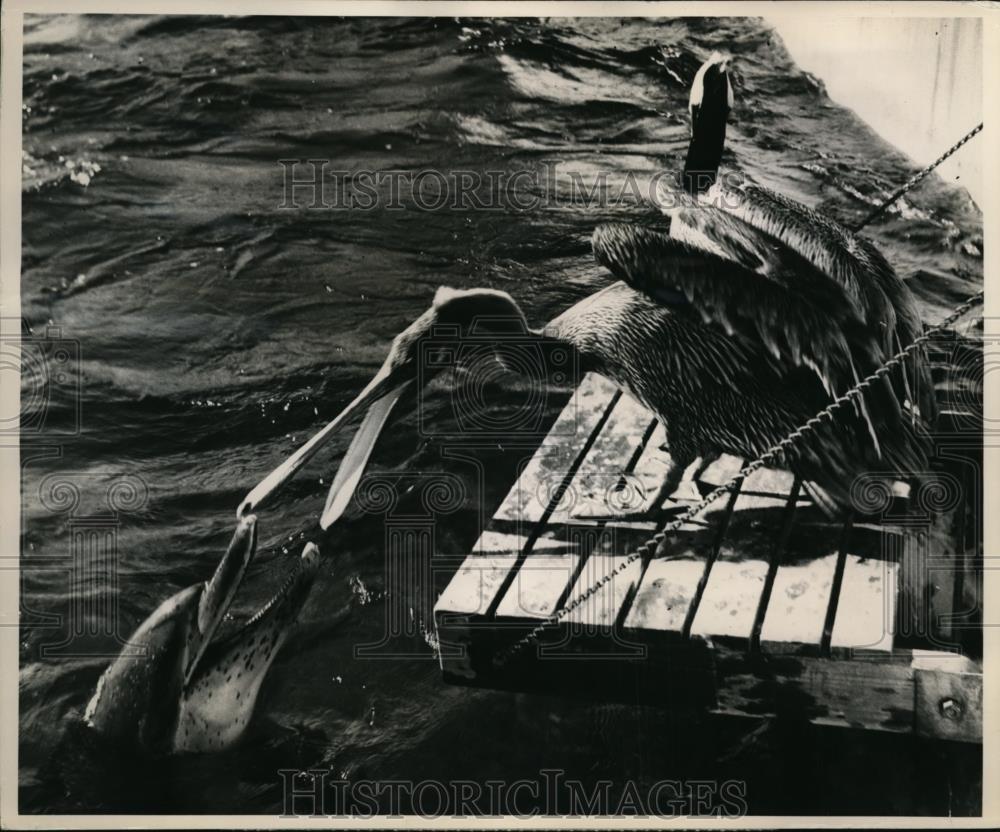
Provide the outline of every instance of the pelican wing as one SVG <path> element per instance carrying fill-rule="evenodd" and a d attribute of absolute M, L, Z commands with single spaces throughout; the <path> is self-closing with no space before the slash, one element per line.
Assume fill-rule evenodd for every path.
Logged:
<path fill-rule="evenodd" d="M 858 310 L 845 293 L 815 273 L 810 277 L 820 288 L 815 292 L 803 292 L 783 263 L 760 239 L 751 234 L 739 235 L 712 233 L 711 220 L 704 220 L 702 208 L 674 215 L 671 232 L 677 231 L 681 239 L 653 230 L 629 225 L 614 224 L 598 227 L 592 239 L 596 260 L 635 289 L 666 305 L 692 309 L 707 323 L 722 327 L 727 333 L 760 343 L 778 360 L 812 368 L 830 394 L 842 392 L 857 380 L 859 371 L 875 366 L 881 354 L 877 344 L 862 322 Z M 721 224 L 735 229 L 739 221 L 723 216 Z"/>
<path fill-rule="evenodd" d="M 910 344 L 923 333 L 922 321 L 913 296 L 885 258 L 869 240 L 853 233 L 828 217 L 766 188 L 749 184 L 735 190 L 728 190 L 718 202 L 719 209 L 774 239 L 796 253 L 848 292 L 862 310 L 868 326 L 880 334 L 882 351 L 888 357 Z M 922 355 L 913 355 L 907 365 L 907 371 L 895 380 L 900 399 L 909 398 L 925 418 L 933 419 L 936 409 L 928 367 Z"/>
<path fill-rule="evenodd" d="M 882 316 L 881 323 L 890 328 L 895 328 L 895 302 L 899 299 L 888 284 L 897 280 L 890 266 L 872 245 L 822 214 L 766 188 L 749 184 L 738 189 L 726 191 L 725 198 L 718 200 L 718 208 L 779 241 L 802 256 L 822 272 L 842 286 L 865 308 Z"/>

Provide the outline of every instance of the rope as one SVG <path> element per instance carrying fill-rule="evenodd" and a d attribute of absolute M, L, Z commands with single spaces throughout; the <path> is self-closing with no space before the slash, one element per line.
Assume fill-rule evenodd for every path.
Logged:
<path fill-rule="evenodd" d="M 926 331 L 908 346 L 897 353 L 877 369 L 759 457 L 744 467 L 726 483 L 715 488 L 695 504 L 687 509 L 625 558 L 617 567 L 507 648 L 494 656 L 495 666 L 502 666 L 524 647 L 534 641 L 548 628 L 555 625 L 595 594 L 612 579 L 623 572 L 633 563 L 642 558 L 651 557 L 666 537 L 722 496 L 732 490 L 750 474 L 774 461 L 800 439 L 814 430 L 826 419 L 831 419 L 835 413 L 862 395 L 867 388 L 890 372 L 911 354 L 936 335 L 944 331 L 974 307 L 984 302 L 984 292 L 980 291 L 963 302 L 933 328 Z"/>
<path fill-rule="evenodd" d="M 980 123 L 946 151 L 936 160 L 914 175 L 886 200 L 874 210 L 859 224 L 851 229 L 855 232 L 859 231 L 878 217 L 900 198 L 914 187 L 942 163 L 976 135 L 983 129 L 983 123 Z"/>

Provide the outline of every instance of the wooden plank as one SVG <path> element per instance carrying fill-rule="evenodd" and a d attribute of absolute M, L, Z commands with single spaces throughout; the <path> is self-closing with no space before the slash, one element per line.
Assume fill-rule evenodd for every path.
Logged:
<path fill-rule="evenodd" d="M 747 477 L 734 506 L 728 530 L 709 573 L 707 582 L 691 626 L 691 636 L 709 638 L 724 637 L 750 641 L 770 566 L 770 559 L 794 478 L 787 472 L 759 469 Z"/>
<path fill-rule="evenodd" d="M 764 467 L 756 470 L 744 480 L 741 491 L 741 498 L 734 510 L 736 512 L 766 509 L 783 509 L 789 498 L 794 480 L 793 474 L 788 471 Z"/>
<path fill-rule="evenodd" d="M 981 665 L 962 655 L 915 650 L 912 665 L 915 676 L 915 731 L 921 736 L 967 742 L 981 742 L 983 730 L 983 682 Z"/>
<path fill-rule="evenodd" d="M 497 595 L 508 587 L 525 548 L 530 542 L 539 553 L 552 553 L 553 547 L 565 551 L 565 541 L 535 537 L 535 524 L 547 513 L 575 459 L 590 442 L 590 435 L 605 417 L 608 407 L 618 397 L 614 385 L 596 374 L 587 374 L 560 414 L 542 444 L 522 471 L 474 548 L 435 604 L 434 615 L 441 645 L 440 662 L 444 674 L 472 679 L 475 675 L 473 656 L 476 636 L 484 632 L 485 617 L 497 600 Z M 513 524 L 515 531 L 504 531 Z"/>
<path fill-rule="evenodd" d="M 612 577 L 565 617 L 567 624 L 584 625 L 593 629 L 614 627 L 625 600 L 641 576 L 642 566 L 641 560 L 637 559 Z M 576 579 L 567 599 L 567 605 L 582 595 L 624 564 L 628 557 L 614 553 L 630 551 L 634 546 L 625 540 L 632 540 L 635 533 L 625 534 L 628 530 L 609 525 L 603 528 L 600 540 L 591 553 Z"/>
<path fill-rule="evenodd" d="M 774 573 L 759 632 L 759 647 L 765 654 L 776 655 L 806 653 L 818 654 L 822 649 L 836 581 L 839 550 L 844 538 L 843 523 L 831 523 L 812 501 L 798 499 L 783 549 L 772 566 Z"/>
<path fill-rule="evenodd" d="M 818 650 L 821 645 L 837 561 L 837 551 L 822 557 L 794 563 L 794 551 L 790 551 L 787 562 L 780 564 L 776 572 L 760 635 L 762 651 L 773 654 L 793 652 L 806 645 Z"/>
<path fill-rule="evenodd" d="M 920 524 L 912 523 L 902 529 L 899 542 L 900 583 L 897 607 L 897 634 L 908 644 L 920 643 L 939 648 L 945 648 L 956 643 L 953 621 L 956 581 L 960 560 L 949 531 L 954 521 L 954 509 L 932 513 Z"/>
<path fill-rule="evenodd" d="M 741 560 L 717 560 L 713 566 L 706 587 L 691 628 L 691 635 L 703 637 L 726 637 L 750 640 L 757 610 L 768 569 L 768 562 L 756 559 Z"/>
<path fill-rule="evenodd" d="M 740 458 L 727 454 L 722 454 L 706 468 L 699 480 L 709 486 L 716 487 L 730 481 L 741 469 L 743 462 Z"/>
<path fill-rule="evenodd" d="M 520 535 L 487 530 L 480 537 L 474 554 L 467 557 L 439 598 L 434 611 L 466 613 L 472 615 L 485 613 L 494 598 L 499 587 L 515 565 L 526 538 Z M 556 540 L 542 540 L 536 544 L 540 552 L 552 554 L 565 549 L 565 544 Z"/>
<path fill-rule="evenodd" d="M 564 540 L 569 548 L 563 557 L 556 559 L 539 553 L 536 546 L 526 554 L 518 572 L 497 607 L 496 614 L 506 619 L 535 621 L 551 616 L 572 593 L 572 583 L 578 583 L 577 574 L 593 550 L 607 544 L 606 518 L 642 509 L 646 501 L 641 489 L 630 483 L 631 469 L 649 437 L 653 416 L 630 396 L 622 395 L 610 402 L 610 414 L 594 428 L 598 432 L 555 506 L 545 518 L 545 529 L 538 538 Z M 595 533 L 589 534 L 578 525 L 589 523 Z M 647 523 L 647 533 L 653 532 L 653 524 Z M 588 516 L 602 519 L 588 521 Z"/>
<path fill-rule="evenodd" d="M 716 659 L 719 682 L 717 712 L 736 715 L 779 716 L 833 726 L 900 732 L 913 731 L 914 693 L 913 673 L 908 661 L 880 662 L 843 658 L 791 657 L 756 661 L 736 651 Z"/>
<path fill-rule="evenodd" d="M 697 603 L 729 516 L 733 499 L 731 495 L 721 497 L 698 513 L 670 535 L 661 547 L 659 556 L 651 559 L 642 578 L 625 618 L 625 627 L 638 633 L 645 632 L 655 636 L 653 643 L 660 641 L 668 645 L 686 636 Z M 739 461 L 732 457 L 738 472 Z"/>
<path fill-rule="evenodd" d="M 581 451 L 588 446 L 591 434 L 604 418 L 608 407 L 617 397 L 617 390 L 611 382 L 594 373 L 588 373 L 581 382 L 570 401 L 557 418 L 547 437 L 522 472 L 494 516 L 495 520 L 515 522 L 527 527 L 542 520 L 550 508 L 560 487 Z"/>
<path fill-rule="evenodd" d="M 654 417 L 631 397 L 623 394 L 616 401 L 607 420 L 578 468 L 562 498 L 552 512 L 547 522 L 551 524 L 628 514 L 643 510 L 651 498 L 632 475 L 636 457 L 643 449 Z"/>
<path fill-rule="evenodd" d="M 548 617 L 556 610 L 559 600 L 563 597 L 577 569 L 579 556 L 576 552 L 555 555 L 536 553 L 525 559 L 496 609 L 497 617 L 537 620 Z"/>
<path fill-rule="evenodd" d="M 439 661 L 442 671 L 448 675 L 472 680 L 476 676 L 473 653 L 477 624 L 486 613 L 498 590 L 517 563 L 524 538 L 518 535 L 497 533 L 488 530 L 480 536 L 475 553 L 467 557 L 438 599 L 434 608 L 434 620 L 440 646 Z"/>
<path fill-rule="evenodd" d="M 732 715 L 792 718 L 829 726 L 904 733 L 969 742 L 982 742 L 982 665 L 958 655 L 936 651 L 904 650 L 879 658 L 818 657 L 765 658 L 723 648 L 716 649 L 717 705 L 714 712 Z"/>
<path fill-rule="evenodd" d="M 625 626 L 632 629 L 659 632 L 680 638 L 699 584 L 705 571 L 707 559 L 706 549 L 712 545 L 706 534 L 701 550 L 703 556 L 698 556 L 692 546 L 685 555 L 651 560 L 625 621 Z"/>
<path fill-rule="evenodd" d="M 846 556 L 835 621 L 831 636 L 831 648 L 853 651 L 874 651 L 884 653 L 892 650 L 895 625 L 895 609 L 899 564 L 873 559 L 864 559 L 848 552 Z"/>

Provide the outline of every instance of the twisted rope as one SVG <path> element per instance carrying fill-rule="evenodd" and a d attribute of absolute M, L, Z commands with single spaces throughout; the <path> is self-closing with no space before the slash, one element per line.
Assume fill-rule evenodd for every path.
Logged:
<path fill-rule="evenodd" d="M 973 308 L 984 302 L 984 292 L 980 291 L 963 302 L 933 328 L 928 330 L 845 393 L 837 397 L 828 406 L 743 468 L 726 483 L 717 487 L 669 523 L 626 557 L 618 566 L 515 642 L 495 655 L 494 664 L 500 668 L 524 647 L 536 640 L 547 629 L 557 624 L 638 560 L 652 556 L 666 537 L 718 499 L 731 491 L 750 474 L 774 461 L 804 436 L 815 430 L 825 419 L 831 419 L 835 413 L 862 395 L 867 388 L 890 372 L 910 355 L 935 336 L 948 328 Z"/>
<path fill-rule="evenodd" d="M 885 211 L 901 197 L 914 187 L 942 163 L 976 135 L 983 129 L 983 123 L 980 123 L 946 151 L 940 157 L 913 176 L 884 202 L 874 210 L 859 224 L 851 230 L 856 232 L 862 229 Z"/>

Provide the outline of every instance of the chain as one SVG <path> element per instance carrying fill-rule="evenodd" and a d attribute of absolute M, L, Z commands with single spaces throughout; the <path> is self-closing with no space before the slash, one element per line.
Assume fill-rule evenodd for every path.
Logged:
<path fill-rule="evenodd" d="M 881 366 L 794 431 L 744 467 L 726 483 L 717 487 L 666 525 L 598 581 L 494 657 L 494 664 L 502 667 L 521 649 L 537 639 L 547 628 L 556 625 L 639 559 L 651 557 L 667 536 L 725 494 L 730 492 L 749 475 L 774 461 L 804 436 L 815 430 L 824 420 L 831 419 L 835 413 L 862 395 L 867 388 L 890 372 L 929 340 L 949 327 L 973 308 L 984 302 L 984 292 L 980 291 L 955 308 L 948 316 L 893 356 Z"/>
<path fill-rule="evenodd" d="M 859 231 L 879 216 L 901 197 L 914 187 L 942 163 L 976 135 L 983 129 L 983 123 L 980 123 L 946 151 L 940 157 L 913 176 L 886 200 L 874 210 L 859 224 L 852 229 L 855 232 Z"/>

